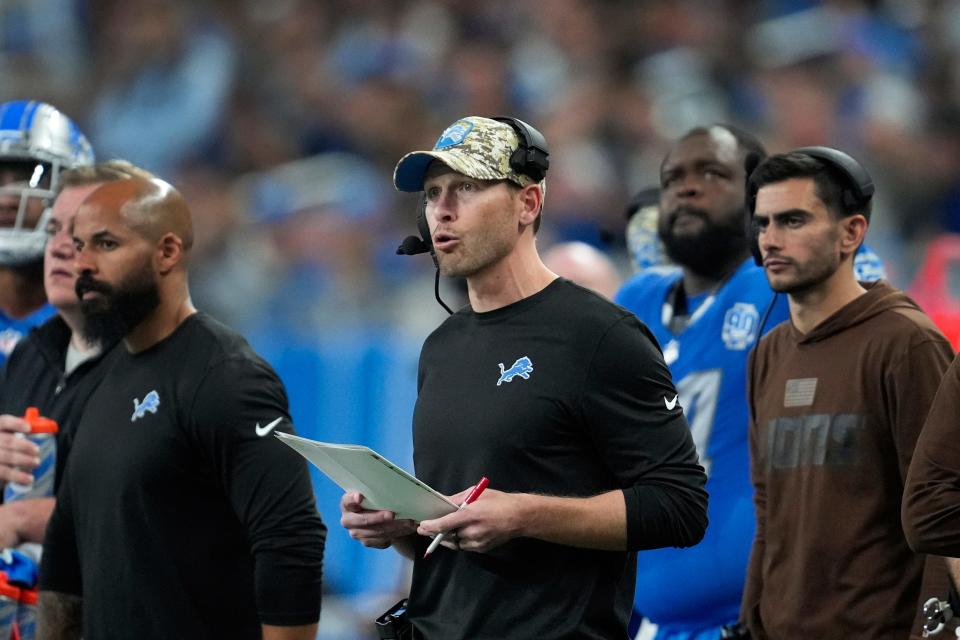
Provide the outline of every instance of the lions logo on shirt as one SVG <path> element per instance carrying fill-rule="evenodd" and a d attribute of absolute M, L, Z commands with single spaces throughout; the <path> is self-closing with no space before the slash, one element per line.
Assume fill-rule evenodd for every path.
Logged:
<path fill-rule="evenodd" d="M 529 357 L 525 356 L 516 360 L 510 368 L 505 370 L 503 363 L 499 363 L 500 375 L 496 385 L 500 387 L 503 382 L 511 382 L 514 378 L 518 376 L 526 380 L 529 379 L 530 375 L 533 371 L 533 364 Z"/>
<path fill-rule="evenodd" d="M 750 303 L 737 302 L 725 312 L 721 335 L 724 343 L 729 350 L 743 351 L 752 345 L 755 339 L 759 323 L 759 314 L 755 306 Z"/>
<path fill-rule="evenodd" d="M 144 417 L 147 412 L 155 414 L 157 413 L 160 402 L 159 396 L 156 390 L 151 390 L 144 398 L 142 402 L 135 398 L 133 401 L 135 409 L 131 418 L 131 422 Z"/>

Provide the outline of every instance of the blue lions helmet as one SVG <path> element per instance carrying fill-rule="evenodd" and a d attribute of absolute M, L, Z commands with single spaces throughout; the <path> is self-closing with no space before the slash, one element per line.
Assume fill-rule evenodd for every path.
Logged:
<path fill-rule="evenodd" d="M 19 266 L 42 258 L 46 239 L 46 227 L 50 207 L 60 188 L 60 173 L 66 169 L 93 164 L 94 154 L 91 145 L 71 119 L 49 104 L 35 101 L 13 101 L 0 104 L 0 266 Z"/>
<path fill-rule="evenodd" d="M 639 272 L 664 264 L 668 262 L 657 231 L 659 208 L 660 188 L 657 186 L 644 189 L 635 194 L 627 206 L 625 213 L 627 220 L 625 232 L 628 251 L 633 261 L 634 272 Z"/>

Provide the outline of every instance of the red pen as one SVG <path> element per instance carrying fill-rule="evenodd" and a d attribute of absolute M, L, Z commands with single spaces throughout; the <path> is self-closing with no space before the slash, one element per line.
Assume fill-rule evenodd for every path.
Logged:
<path fill-rule="evenodd" d="M 488 477 L 483 476 L 470 492 L 458 508 L 459 511 L 476 500 L 483 492 L 489 483 Z M 435 536 L 426 551 L 423 557 L 426 558 L 438 547 L 448 532 L 441 532 Z"/>

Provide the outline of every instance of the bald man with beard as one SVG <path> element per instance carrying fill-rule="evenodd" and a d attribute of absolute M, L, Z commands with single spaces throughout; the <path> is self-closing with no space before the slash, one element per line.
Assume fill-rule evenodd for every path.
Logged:
<path fill-rule="evenodd" d="M 272 436 L 273 431 L 293 432 L 286 392 L 275 373 L 238 334 L 193 307 L 188 289 L 188 260 L 193 239 L 190 210 L 181 195 L 164 181 L 139 179 L 105 184 L 86 198 L 77 213 L 73 233 L 76 248 L 77 294 L 81 301 L 86 339 L 95 344 L 118 343 L 111 366 L 84 412 L 48 531 L 41 575 L 39 638 L 228 638 L 314 639 L 320 610 L 322 555 L 326 530 L 319 517 L 304 460 Z"/>

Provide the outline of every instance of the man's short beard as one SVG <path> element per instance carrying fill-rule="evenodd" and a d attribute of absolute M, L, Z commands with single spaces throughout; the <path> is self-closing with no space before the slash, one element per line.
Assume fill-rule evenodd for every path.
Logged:
<path fill-rule="evenodd" d="M 795 280 L 788 282 L 770 282 L 771 288 L 778 293 L 784 293 L 798 298 L 806 295 L 810 292 L 819 289 L 841 266 L 841 257 L 824 252 L 810 260 L 805 264 L 801 265 L 794 262 Z M 829 238 L 829 242 L 836 242 L 836 234 L 832 234 Z"/>
<path fill-rule="evenodd" d="M 817 289 L 835 273 L 837 267 L 830 265 L 820 265 L 818 269 L 812 273 L 805 273 L 802 278 L 792 282 L 776 284 L 770 283 L 771 287 L 775 292 L 791 295 L 799 298 Z"/>
<path fill-rule="evenodd" d="M 461 245 L 455 253 L 450 255 L 443 255 L 441 251 L 437 253 L 438 265 L 441 275 L 453 278 L 468 278 L 502 260 L 513 251 L 518 231 L 509 227 L 503 227 L 483 230 L 470 239 L 461 239 Z"/>
<path fill-rule="evenodd" d="M 749 253 L 749 248 L 744 218 L 733 215 L 727 217 L 727 222 L 719 224 L 711 221 L 709 215 L 704 211 L 695 207 L 683 206 L 664 214 L 658 225 L 658 235 L 663 243 L 666 254 L 673 262 L 701 276 L 712 277 L 720 275 L 722 269 L 734 259 Z M 680 211 L 699 217 L 703 222 L 703 229 L 694 235 L 676 237 L 672 232 L 674 220 Z"/>
<path fill-rule="evenodd" d="M 77 281 L 77 291 L 81 299 L 81 309 L 84 320 L 83 335 L 90 344 L 109 347 L 127 335 L 141 323 L 160 303 L 159 290 L 150 264 L 146 263 L 142 269 L 129 275 L 115 287 L 96 280 L 86 274 L 81 274 Z M 98 291 L 102 296 L 90 299 L 83 299 L 82 294 L 86 291 Z"/>

